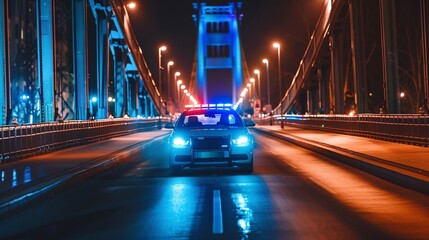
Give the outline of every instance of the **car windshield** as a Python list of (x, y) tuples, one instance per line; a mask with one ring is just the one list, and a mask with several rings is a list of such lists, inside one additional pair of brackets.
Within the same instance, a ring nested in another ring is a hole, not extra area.
[(185, 127), (213, 126), (244, 126), (238, 114), (232, 111), (224, 110), (190, 110), (183, 115), (179, 122), (178, 126)]

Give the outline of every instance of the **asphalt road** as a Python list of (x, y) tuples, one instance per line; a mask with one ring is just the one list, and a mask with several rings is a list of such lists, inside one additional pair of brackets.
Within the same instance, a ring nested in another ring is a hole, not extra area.
[(168, 168), (166, 141), (161, 141), (125, 162), (31, 205), (15, 215), (0, 220), (0, 239), (186, 239), (426, 239), (429, 235), (429, 196), (402, 188), (363, 172), (287, 143), (262, 135), (256, 135), (255, 172), (249, 175), (233, 170), (193, 170), (174, 175)]

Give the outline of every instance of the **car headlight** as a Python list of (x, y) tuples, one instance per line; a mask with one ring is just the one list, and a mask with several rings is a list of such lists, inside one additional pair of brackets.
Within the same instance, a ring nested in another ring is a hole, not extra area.
[(250, 143), (250, 138), (247, 136), (241, 136), (237, 138), (234, 138), (232, 139), (232, 143), (237, 146), (248, 146)]
[(188, 144), (189, 146), (189, 140), (185, 140), (184, 138), (180, 137), (174, 137), (172, 140), (172, 146), (176, 148), (183, 148), (187, 146)]

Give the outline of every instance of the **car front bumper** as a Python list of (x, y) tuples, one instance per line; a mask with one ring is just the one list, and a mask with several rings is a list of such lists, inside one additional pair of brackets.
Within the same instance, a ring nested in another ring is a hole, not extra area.
[(209, 167), (246, 167), (253, 164), (253, 148), (249, 147), (236, 147), (229, 149), (212, 149), (196, 150), (189, 148), (178, 149), (174, 149), (170, 150), (169, 159), (171, 169), (172, 168), (185, 168), (187, 167), (194, 168), (202, 167), (200, 168)]

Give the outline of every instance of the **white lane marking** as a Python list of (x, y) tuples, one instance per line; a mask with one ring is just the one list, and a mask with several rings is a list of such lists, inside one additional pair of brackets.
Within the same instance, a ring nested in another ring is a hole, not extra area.
[(213, 234), (222, 234), (223, 232), (222, 212), (221, 201), (220, 194), (220, 190), (213, 190), (213, 230), (212, 228)]

